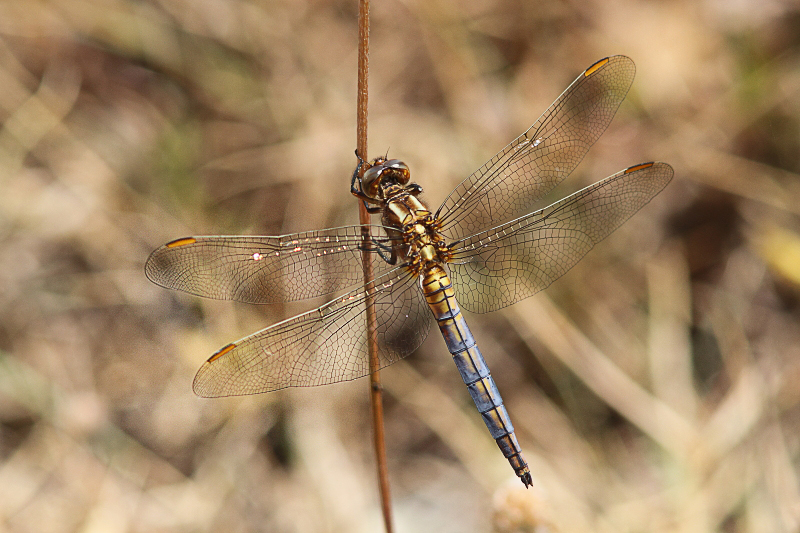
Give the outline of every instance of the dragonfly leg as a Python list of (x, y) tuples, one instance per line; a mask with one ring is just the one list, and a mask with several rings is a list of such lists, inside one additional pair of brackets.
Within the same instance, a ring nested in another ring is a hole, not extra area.
[(378, 206), (369, 206), (365, 200), (364, 203), (366, 209), (369, 214), (377, 214), (381, 213), (382, 209)]
[[(397, 256), (396, 252), (394, 248), (380, 243), (376, 243), (377, 247), (377, 252), (382, 259), (391, 265), (395, 265), (397, 262)], [(388, 257), (384, 254), (387, 252), (390, 253)]]
[(366, 164), (366, 162), (359, 154), (357, 149), (355, 152), (355, 154), (358, 160), (358, 163), (353, 173), (351, 181), (351, 191), (355, 190), (355, 183), (358, 179), (359, 171), (364, 164)]
[(416, 196), (422, 193), (423, 192), (423, 188), (419, 185), (415, 183), (411, 183), (406, 186), (406, 191), (410, 192), (412, 195)]
[(394, 248), (392, 246), (379, 242), (371, 241), (372, 247), (368, 247), (363, 245), (359, 245), (358, 249), (362, 251), (375, 252), (386, 262), (391, 265), (395, 265), (397, 262), (397, 255)]
[[(363, 192), (359, 175), (359, 172), (362, 166), (367, 162), (363, 160), (356, 149), (356, 155), (358, 159), (358, 163), (352, 175), (351, 182), (351, 194), (362, 200), (366, 209), (369, 214), (379, 214), (381, 211), (381, 205), (376, 205), (372, 206), (368, 204), (378, 203), (377, 200), (368, 196)], [(359, 186), (355, 186), (357, 182)]]

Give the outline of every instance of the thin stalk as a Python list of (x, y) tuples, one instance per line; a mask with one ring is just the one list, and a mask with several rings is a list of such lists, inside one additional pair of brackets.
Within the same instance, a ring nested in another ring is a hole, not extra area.
[[(382, 389), (380, 380), (377, 338), (377, 324), (374, 303), (374, 291), (372, 261), (372, 255), (365, 246), (362, 255), (365, 288), (367, 292), (367, 318), (368, 346), (370, 362), (370, 390), (373, 432), (382, 509), (386, 532), (392, 533), (391, 505), (385, 444), (385, 436), (383, 418)], [(364, 161), (368, 160), (367, 141), (368, 72), (369, 32), (369, 0), (359, 0), (358, 27), (359, 31), (357, 116), (357, 154)], [(370, 216), (363, 202), (359, 200), (359, 218), (363, 228), (365, 240), (369, 241), (370, 235), (369, 230)], [(363, 165), (360, 170), (363, 175), (364, 169)]]

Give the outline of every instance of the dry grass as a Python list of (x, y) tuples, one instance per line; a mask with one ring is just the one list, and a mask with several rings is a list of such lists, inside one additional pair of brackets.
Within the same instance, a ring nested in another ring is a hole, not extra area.
[[(637, 61), (637, 80), (610, 129), (562, 189), (566, 193), (635, 163), (659, 158), (674, 165), (677, 178), (660, 196), (548, 290), (503, 312), (469, 318), (509, 408), (536, 479), (536, 489), (525, 493), (484, 429), (440, 339), (433, 335), (411, 359), (386, 370), (389, 458), (398, 531), (798, 532), (800, 427), (800, 11), (783, 2), (471, 2), (378, 0), (373, 2), (370, 148), (405, 159), (435, 206), (454, 184), (530, 125), (579, 72), (598, 58), (622, 52)], [(0, 532), (380, 531), (380, 518), (369, 435), (367, 381), (232, 400), (199, 400), (189, 390), (194, 371), (217, 347), (309, 305), (260, 308), (200, 300), (154, 287), (144, 278), (142, 266), (151, 249), (179, 235), (210, 233), (277, 233), (337, 225), (357, 219), (347, 180), (355, 162), (356, 5), (350, 1), (5, 0), (0, 9)]]

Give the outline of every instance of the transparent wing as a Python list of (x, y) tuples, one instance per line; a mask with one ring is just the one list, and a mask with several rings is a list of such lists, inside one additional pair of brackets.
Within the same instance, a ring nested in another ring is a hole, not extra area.
[[(199, 370), (194, 380), (193, 389), (198, 396), (213, 397), (255, 394), (295, 386), (315, 386), (355, 379), (369, 374), (365, 312), (366, 293), (361, 287), (317, 309), (283, 321), (226, 346), (213, 355)], [(432, 318), (415, 277), (404, 267), (399, 267), (374, 281), (380, 367), (385, 367), (414, 351), (427, 336)]]
[(449, 266), (458, 301), (469, 311), (484, 313), (508, 306), (545, 288), (575, 265), (586, 253), (645, 205), (669, 183), (674, 171), (668, 164), (657, 162), (633, 166), (592, 185), (548, 207), (452, 244), (453, 258)]
[[(150, 280), (159, 285), (204, 297), (258, 304), (300, 300), (342, 291), (363, 283), (361, 251), (364, 245), (360, 226), (349, 226), (274, 237), (268, 236), (205, 236), (177, 239), (155, 250), (146, 261), (145, 272)], [(374, 249), (377, 243), (387, 247), (389, 242), (381, 226), (370, 226), (374, 236), (370, 248)], [(374, 253), (373, 265), (376, 277), (394, 268)]]
[(534, 204), (568, 176), (608, 126), (631, 86), (635, 73), (635, 65), (629, 57), (613, 56), (597, 62), (582, 73), (529, 129), (464, 181), (447, 197), (437, 213), (443, 234), (454, 241), (531, 212)]

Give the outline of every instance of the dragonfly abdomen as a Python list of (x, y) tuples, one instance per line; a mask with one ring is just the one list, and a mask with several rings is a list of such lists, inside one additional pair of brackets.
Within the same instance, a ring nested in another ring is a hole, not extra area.
[(530, 486), (532, 482), (528, 466), (523, 457), (508, 413), (484, 359), (458, 306), (449, 277), (442, 266), (435, 265), (427, 269), (422, 277), (421, 284), (428, 304), (438, 324), (448, 348), (467, 388), (491, 435), (496, 441), (503, 454), (526, 486)]

